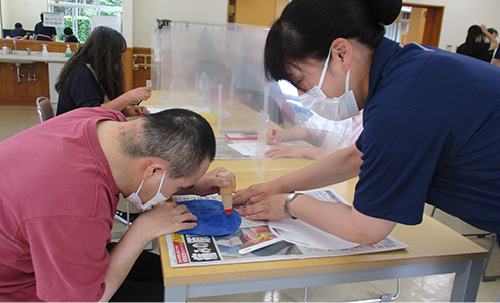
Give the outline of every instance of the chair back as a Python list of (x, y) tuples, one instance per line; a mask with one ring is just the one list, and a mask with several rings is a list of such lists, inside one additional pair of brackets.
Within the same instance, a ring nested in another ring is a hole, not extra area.
[(54, 114), (52, 106), (50, 102), (50, 99), (46, 97), (40, 97), (36, 99), (36, 101), (37, 109), (40, 121), (43, 122), (49, 119), (54, 117)]

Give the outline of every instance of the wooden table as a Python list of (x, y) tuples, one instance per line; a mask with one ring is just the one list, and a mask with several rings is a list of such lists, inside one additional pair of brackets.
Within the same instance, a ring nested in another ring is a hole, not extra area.
[[(165, 237), (159, 239), (165, 290), (164, 297), (167, 302), (183, 302), (188, 298), (306, 287), (410, 277), (451, 273), (456, 273), (450, 301), (475, 301), (481, 277), (481, 271), (487, 251), (434, 219), (425, 215), (423, 223), (417, 226), (407, 226), (398, 224), (391, 234), (394, 238), (409, 245), (408, 249), (381, 253), (347, 256), (235, 264), (171, 268)], [(253, 172), (253, 160), (215, 160), (211, 168), (222, 166), (236, 174), (238, 189), (263, 181)], [(312, 160), (298, 159), (266, 160), (266, 180), (270, 180), (306, 165)], [(348, 201), (352, 202), (356, 180), (354, 179), (331, 187)]]
[[(456, 273), (450, 301), (475, 301), (481, 276), (481, 271), (487, 251), (434, 219), (425, 215), (423, 223), (417, 226), (397, 225), (391, 234), (394, 238), (409, 245), (408, 249), (381, 253), (346, 256), (233, 264), (189, 267), (171, 268), (165, 236), (159, 238), (165, 292), (164, 299), (168, 302), (186, 301), (187, 298), (306, 287), (409, 277), (450, 273)], [(211, 169), (222, 166), (236, 174), (237, 190), (263, 181), (254, 170), (255, 160), (216, 160), (211, 164)], [(234, 116), (224, 120), (221, 128), (258, 129), (258, 114), (242, 104), (235, 101), (227, 110)], [(310, 164), (314, 160), (302, 159), (266, 159), (264, 181), (272, 180), (284, 174), (295, 171)], [(348, 201), (352, 202), (357, 178), (331, 187)], [(144, 105), (160, 105), (158, 91)], [(215, 135), (220, 135), (219, 129), (214, 125)]]
[[(172, 106), (175, 107), (186, 107), (192, 109), (196, 107), (200, 109), (210, 107), (215, 111), (209, 114), (201, 112), (199, 113), (211, 123), (215, 136), (225, 136), (219, 129), (219, 122), (221, 129), (251, 129), (259, 131), (259, 125), (260, 117), (259, 112), (253, 110), (241, 102), (239, 101), (224, 101), (221, 108), (232, 116), (230, 117), (225, 117), (220, 120), (215, 118), (218, 110), (218, 103), (213, 100), (206, 104), (201, 105), (192, 100), (196, 97), (191, 93), (177, 93), (173, 104), (164, 100), (162, 102), (161, 91), (152, 91), (151, 98), (141, 103), (141, 105), (146, 106), (165, 108)], [(269, 127), (281, 128), (271, 121), (269, 123)]]

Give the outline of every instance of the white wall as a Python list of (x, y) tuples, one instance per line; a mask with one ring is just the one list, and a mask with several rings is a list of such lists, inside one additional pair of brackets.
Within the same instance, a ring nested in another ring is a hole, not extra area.
[(227, 23), (227, 16), (228, 0), (135, 0), (133, 2), (133, 47), (151, 47), (151, 40), (152, 30), (157, 27), (156, 19), (168, 19), (180, 21), (185, 21), (183, 20), (213, 23)]
[(47, 12), (48, 6), (46, 0), (1, 0), (2, 10), (2, 24), (4, 28), (13, 29), (16, 22), (20, 22), (26, 30), (33, 30), (35, 26), (40, 20), (40, 13)]
[(122, 33), (124, 37), (127, 42), (127, 47), (132, 47), (134, 46), (133, 41), (133, 25), (134, 27), (133, 18), (133, 0), (123, 0), (122, 3), (122, 21), (123, 31)]
[(500, 31), (500, 1), (496, 0), (408, 0), (407, 3), (421, 4), (439, 6), (444, 6), (444, 13), (440, 39), (439, 47), (445, 49), (447, 45), (452, 45), (452, 50), (455, 51), (456, 47), (465, 42), (468, 28), (474, 24), (485, 24), (488, 28), (492, 27)]

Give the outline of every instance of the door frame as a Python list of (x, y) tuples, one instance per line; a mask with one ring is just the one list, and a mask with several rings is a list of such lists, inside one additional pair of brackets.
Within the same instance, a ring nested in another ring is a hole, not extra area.
[(440, 38), (441, 31), (444, 12), (444, 6), (437, 6), (420, 4), (408, 3), (404, 2), (402, 6), (406, 6), (422, 8), (426, 8), (427, 10), (423, 36), (422, 40), (422, 44), (434, 47), (438, 47)]

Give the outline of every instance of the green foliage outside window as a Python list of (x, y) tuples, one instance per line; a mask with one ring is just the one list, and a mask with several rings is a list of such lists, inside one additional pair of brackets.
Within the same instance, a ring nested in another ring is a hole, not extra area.
[[(78, 30), (74, 30), (76, 36), (81, 43), (85, 43), (86, 40), (90, 34), (91, 28), (91, 24), (90, 17), (84, 16), (77, 16), (76, 18), (77, 22)], [(73, 18), (70, 16), (65, 16), (64, 19), (64, 26), (67, 27), (73, 28)]]
[[(54, 6), (52, 12), (59, 12), (64, 14), (64, 27), (68, 27), (72, 28), (75, 35), (81, 43), (84, 43), (90, 34), (91, 16), (98, 14), (100, 15), (115, 16), (121, 16), (121, 12), (113, 11), (108, 11), (101, 8), (99, 12), (96, 8), (75, 8), (62, 6)], [(101, 6), (122, 7), (122, 0), (100, 0), (99, 2)], [(72, 2), (81, 3), (81, 0), (61, 0), (56, 3)], [(63, 28), (57, 28), (58, 33), (58, 37), (61, 37)], [(74, 18), (76, 23), (76, 27), (75, 29)]]

